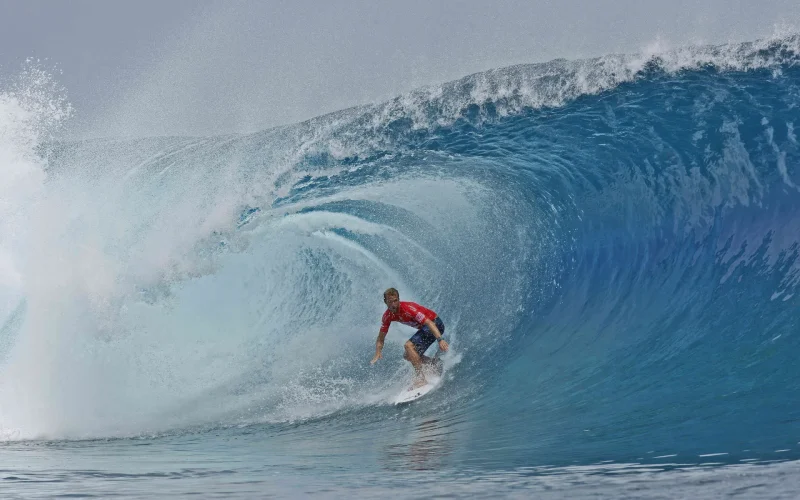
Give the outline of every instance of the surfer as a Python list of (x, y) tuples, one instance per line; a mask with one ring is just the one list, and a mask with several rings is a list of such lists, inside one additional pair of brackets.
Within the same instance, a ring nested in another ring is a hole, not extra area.
[(416, 375), (413, 387), (419, 387), (425, 385), (427, 381), (423, 372), (423, 365), (433, 365), (435, 360), (423, 354), (433, 342), (438, 342), (440, 351), (447, 351), (449, 346), (443, 337), (445, 325), (435, 312), (413, 302), (400, 302), (398, 289), (390, 288), (384, 292), (384, 302), (388, 307), (383, 315), (381, 327), (376, 342), (376, 353), (370, 364), (376, 363), (382, 356), (382, 351), (387, 333), (391, 322), (396, 321), (418, 329), (416, 333), (404, 344), (404, 359), (408, 360), (414, 368)]

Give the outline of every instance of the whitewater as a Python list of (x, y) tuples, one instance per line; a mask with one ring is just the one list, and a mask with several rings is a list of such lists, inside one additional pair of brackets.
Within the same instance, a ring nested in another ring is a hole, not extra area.
[[(0, 489), (5, 497), (94, 496), (283, 496), (366, 497), (435, 495), (570, 498), (754, 497), (795, 498), (800, 460), (800, 340), (797, 335), (800, 276), (800, 35), (788, 34), (752, 42), (498, 68), (292, 125), (247, 134), (60, 141), (58, 131), (74, 111), (56, 78), (33, 62), (0, 91)], [(381, 363), (370, 365), (387, 287), (438, 312), (447, 324), (446, 378), (436, 391), (409, 406), (389, 402), (412, 375), (401, 346), (414, 331), (393, 324)]]

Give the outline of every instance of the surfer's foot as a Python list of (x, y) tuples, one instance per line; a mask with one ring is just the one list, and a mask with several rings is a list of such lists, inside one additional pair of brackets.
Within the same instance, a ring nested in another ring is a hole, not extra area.
[(414, 382), (411, 389), (415, 389), (423, 386), (427, 384), (427, 380), (423, 378), (417, 378)]

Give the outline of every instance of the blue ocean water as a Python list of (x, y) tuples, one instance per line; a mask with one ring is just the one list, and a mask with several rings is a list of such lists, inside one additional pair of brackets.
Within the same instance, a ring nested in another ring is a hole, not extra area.
[[(751, 43), (503, 68), (293, 125), (246, 135), (62, 142), (44, 140), (16, 121), (6, 123), (3, 161), (7, 166), (5, 261), (7, 309), (0, 336), (0, 483), (4, 496), (45, 497), (57, 494), (141, 497), (193, 494), (230, 497), (318, 495), (328, 497), (435, 494), (564, 497), (752, 496), (793, 498), (800, 455), (798, 292), (800, 281), (800, 154), (795, 123), (800, 122), (800, 37), (790, 36)], [(389, 402), (412, 376), (400, 346), (414, 331), (395, 324), (390, 331), (382, 361), (370, 367), (386, 287), (439, 312), (452, 346), (442, 387), (409, 406)], [(7, 92), (0, 105), (27, 110), (41, 93)]]

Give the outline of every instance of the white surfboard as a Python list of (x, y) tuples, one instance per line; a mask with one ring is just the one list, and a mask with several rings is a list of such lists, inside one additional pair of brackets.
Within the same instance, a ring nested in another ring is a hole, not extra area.
[(401, 392), (394, 400), (394, 404), (400, 404), (410, 402), (420, 398), (435, 389), (440, 383), (444, 374), (444, 365), (442, 361), (438, 356), (439, 351), (433, 359), (433, 363), (424, 365), (423, 372), (425, 373), (427, 384), (416, 388), (408, 387)]
[(426, 376), (427, 384), (416, 388), (407, 388), (400, 393), (394, 400), (394, 404), (401, 404), (410, 402), (420, 398), (435, 389), (441, 381), (441, 377), (433, 375)]

